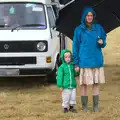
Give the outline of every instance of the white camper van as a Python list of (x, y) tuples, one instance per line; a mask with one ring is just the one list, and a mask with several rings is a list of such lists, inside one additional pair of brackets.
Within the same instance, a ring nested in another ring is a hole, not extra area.
[[(60, 45), (64, 43), (61, 40), (61, 35), (62, 34), (57, 31), (56, 32), (55, 24), (56, 18), (58, 14), (59, 8), (58, 9), (59, 4), (59, 2), (55, 2), (58, 0), (0, 0), (0, 76), (27, 76), (36, 75), (34, 76), (41, 75), (48, 75), (49, 78), (54, 81), (56, 77), (56, 68), (59, 62), (59, 55), (60, 51), (64, 46)], [(57, 9), (53, 9), (55, 6)]]

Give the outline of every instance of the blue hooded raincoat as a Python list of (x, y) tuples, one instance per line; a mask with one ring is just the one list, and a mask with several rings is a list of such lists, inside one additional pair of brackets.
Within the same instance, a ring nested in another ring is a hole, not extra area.
[[(88, 12), (92, 12), (94, 17), (94, 20), (96, 15), (95, 12), (92, 8), (87, 8), (85, 9), (84, 9), (81, 20), (81, 24), (77, 27), (76, 28), (74, 32), (73, 43), (73, 61), (75, 65), (77, 65), (81, 68), (90, 68), (103, 67), (104, 63), (103, 65), (104, 62), (102, 53), (102, 49), (100, 48), (104, 48), (106, 45), (106, 34), (104, 30), (100, 24), (92, 24), (92, 26), (91, 30), (88, 30), (88, 29), (85, 24), (85, 18), (88, 13)], [(103, 44), (102, 45), (98, 44), (98, 39), (102, 39), (103, 40)]]

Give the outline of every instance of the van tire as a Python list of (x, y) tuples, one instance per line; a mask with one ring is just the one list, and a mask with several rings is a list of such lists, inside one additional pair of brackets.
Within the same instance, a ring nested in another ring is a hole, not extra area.
[(57, 79), (57, 75), (58, 65), (57, 63), (53, 71), (47, 75), (47, 81), (50, 83), (56, 83)]

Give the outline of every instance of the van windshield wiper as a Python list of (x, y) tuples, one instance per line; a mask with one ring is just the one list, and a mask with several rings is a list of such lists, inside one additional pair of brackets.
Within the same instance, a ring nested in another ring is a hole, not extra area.
[(13, 31), (17, 29), (17, 28), (26, 27), (35, 27), (42, 26), (46, 26), (43, 24), (26, 24), (22, 25), (19, 25), (11, 29), (11, 31)]
[(5, 27), (5, 25), (0, 25), (0, 27)]
[(5, 24), (1, 24), (0, 26), (1, 28), (4, 27), (10, 27), (10, 26)]

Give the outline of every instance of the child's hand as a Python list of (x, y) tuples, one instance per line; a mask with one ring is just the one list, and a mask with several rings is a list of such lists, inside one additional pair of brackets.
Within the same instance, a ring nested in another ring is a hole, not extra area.
[(75, 67), (75, 71), (78, 72), (79, 72), (79, 67)]
[(101, 46), (103, 44), (103, 40), (101, 39), (99, 39), (98, 42)]
[(64, 91), (63, 90), (63, 88), (60, 88), (60, 92)]
[(76, 79), (75, 80), (79, 81), (77, 80), (79, 80), (79, 76), (78, 76), (74, 78)]

